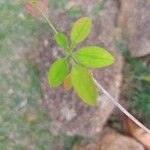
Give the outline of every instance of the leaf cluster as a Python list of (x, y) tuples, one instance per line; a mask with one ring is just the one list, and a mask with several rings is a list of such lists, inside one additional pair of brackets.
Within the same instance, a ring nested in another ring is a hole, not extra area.
[(69, 41), (65, 34), (64, 34), (60, 32), (56, 33), (54, 37), (56, 42), (65, 52), (65, 57), (58, 59), (51, 65), (49, 70), (48, 73), (48, 80), (50, 87), (57, 87), (61, 84), (63, 83), (65, 89), (69, 89), (73, 87), (73, 88), (80, 98), (86, 103), (90, 105), (94, 105), (96, 104), (97, 92), (96, 87), (93, 81), (91, 73), (88, 70), (88, 68), (100, 68), (108, 66), (114, 63), (114, 59), (112, 55), (105, 49), (101, 47), (95, 46), (89, 46), (80, 48), (76, 51), (74, 51), (74, 48), (80, 43), (86, 39), (89, 34), (91, 30), (92, 25), (92, 21), (87, 17), (83, 17), (85, 18), (81, 18), (75, 22), (71, 30), (70, 39), (70, 43)]

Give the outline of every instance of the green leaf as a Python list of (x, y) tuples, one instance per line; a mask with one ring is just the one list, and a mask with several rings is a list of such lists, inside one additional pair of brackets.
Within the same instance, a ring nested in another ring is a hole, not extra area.
[(150, 75), (146, 76), (144, 78), (145, 81), (149, 81), (150, 83)]
[(73, 84), (74, 89), (81, 99), (86, 103), (90, 105), (96, 105), (97, 92), (96, 87), (92, 79), (92, 77), (90, 73), (86, 70), (86, 68), (80, 66), (76, 64), (77, 65), (74, 65), (72, 69), (71, 74), (72, 86)]
[(87, 67), (96, 68), (101, 67), (105, 67), (110, 65), (114, 63), (114, 59), (112, 55), (105, 49), (100, 47), (94, 46), (88, 46), (90, 47), (86, 47), (79, 49), (76, 53), (75, 51), (74, 55), (81, 64)]
[(74, 25), (73, 26), (72, 30), (71, 31), (71, 42), (76, 45), (77, 44), (80, 42), (82, 42), (88, 35), (91, 29), (92, 24), (91, 20), (87, 17), (83, 17), (85, 18), (82, 18), (76, 21)]
[(60, 59), (55, 61), (51, 66), (48, 72), (48, 81), (50, 86), (53, 87), (57, 87), (63, 82), (67, 75), (69, 71), (69, 67), (67, 61), (67, 59), (66, 58), (62, 58)]
[(62, 48), (66, 49), (68, 47), (68, 43), (67, 38), (63, 33), (59, 33), (55, 34), (55, 39), (58, 45)]

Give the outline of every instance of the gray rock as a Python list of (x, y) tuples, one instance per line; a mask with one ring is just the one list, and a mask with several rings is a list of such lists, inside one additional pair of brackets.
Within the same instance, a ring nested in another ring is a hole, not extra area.
[[(103, 127), (112, 111), (114, 107), (108, 100), (105, 95), (101, 94), (98, 98), (98, 102), (97, 106), (93, 107), (87, 105), (80, 100), (73, 90), (67, 91), (64, 90), (62, 86), (56, 89), (52, 89), (48, 86), (47, 81), (47, 72), (50, 65), (56, 58), (62, 55), (58, 52), (58, 47), (52, 42), (53, 40), (51, 38), (50, 45), (42, 50), (40, 57), (40, 63), (39, 61), (41, 78), (42, 87), (44, 98), (44, 104), (47, 109), (47, 113), (51, 118), (52, 122), (53, 130), (56, 134), (61, 131), (66, 133), (69, 135), (74, 135), (76, 134), (91, 137), (101, 132)], [(93, 20), (94, 24), (92, 33), (84, 44), (86, 45), (90, 45), (92, 44), (105, 47), (113, 54), (116, 59), (115, 64), (109, 67), (102, 69), (91, 70), (94, 76), (107, 90), (114, 98), (118, 99), (120, 91), (120, 87), (122, 79), (122, 72), (123, 60), (121, 56), (116, 51), (114, 44), (114, 39), (118, 34), (118, 30), (115, 26), (115, 22), (114, 19), (116, 15), (118, 7), (110, 0), (107, 4), (103, 12), (101, 17), (98, 17)], [(66, 14), (62, 14), (55, 17), (55, 20), (58, 20), (59, 24), (61, 24), (61, 29), (64, 29), (69, 26), (70, 23), (69, 18), (66, 17)], [(65, 31), (68, 32), (67, 28)], [(80, 47), (83, 45), (81, 43)]]
[(144, 56), (148, 54), (150, 54), (150, 0), (120, 0), (121, 6), (121, 7), (118, 17), (118, 26), (120, 26), (124, 32), (125, 37), (127, 42), (127, 45), (129, 48), (133, 57), (139, 57)]

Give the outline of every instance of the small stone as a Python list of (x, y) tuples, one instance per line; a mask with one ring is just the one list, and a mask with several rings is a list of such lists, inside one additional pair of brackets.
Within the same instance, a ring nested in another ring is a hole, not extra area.
[(37, 120), (37, 116), (33, 113), (28, 113), (26, 116), (27, 121), (30, 123), (35, 122), (33, 121)]
[(8, 91), (8, 95), (11, 96), (14, 94), (14, 90), (13, 89), (9, 89)]
[(23, 13), (19, 13), (18, 15), (20, 19), (21, 18), (23, 20), (25, 20), (26, 19), (24, 14)]

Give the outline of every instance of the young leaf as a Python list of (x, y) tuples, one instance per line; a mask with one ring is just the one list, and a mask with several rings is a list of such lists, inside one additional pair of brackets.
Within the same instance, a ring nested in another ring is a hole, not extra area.
[(58, 45), (62, 48), (66, 49), (68, 47), (68, 43), (67, 38), (63, 33), (58, 33), (55, 35), (55, 39)]
[(71, 74), (68, 74), (64, 81), (64, 82), (63, 86), (65, 90), (68, 90), (72, 88)]
[(85, 18), (82, 18), (76, 21), (74, 25), (73, 26), (72, 30), (71, 31), (71, 42), (76, 45), (77, 44), (80, 42), (82, 42), (88, 35), (91, 29), (92, 24), (91, 20), (87, 17), (83, 17)]
[(69, 71), (68, 62), (67, 64), (67, 60), (66, 58), (62, 58), (60, 59), (55, 61), (51, 66), (48, 72), (48, 81), (50, 86), (53, 87), (57, 87), (63, 82), (67, 75)]
[(96, 101), (97, 95), (96, 87), (92, 79), (92, 77), (90, 73), (86, 70), (87, 69), (78, 65), (74, 65), (71, 72), (71, 76), (72, 84), (74, 88), (74, 89), (81, 99), (86, 103), (90, 105), (96, 105)]
[(150, 83), (150, 75), (146, 76), (144, 78), (145, 81), (149, 81)]
[(110, 65), (114, 63), (114, 59), (112, 55), (106, 50), (103, 48), (95, 46), (88, 46), (90, 47), (86, 47), (79, 49), (76, 53), (75, 51), (74, 55), (78, 60), (81, 64), (87, 67), (95, 68), (100, 67), (105, 67)]

